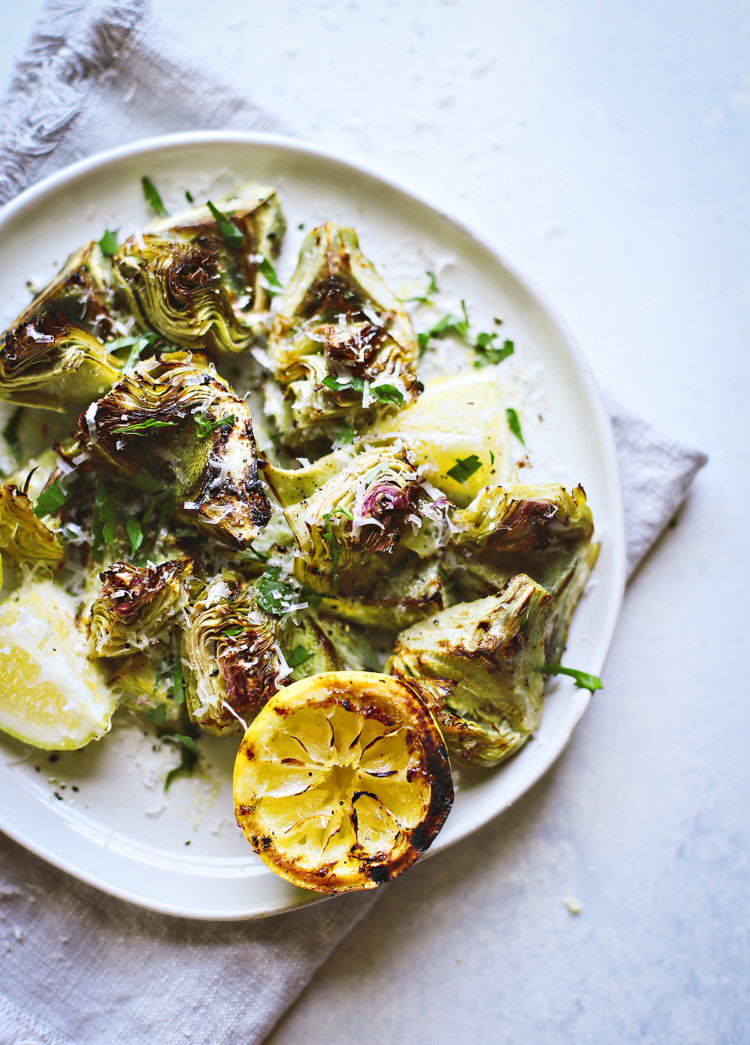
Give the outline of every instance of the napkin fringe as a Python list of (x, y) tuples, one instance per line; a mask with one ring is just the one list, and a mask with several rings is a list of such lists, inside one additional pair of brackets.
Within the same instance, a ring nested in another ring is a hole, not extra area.
[(148, 10), (145, 0), (118, 0), (102, 5), (92, 19), (89, 0), (52, 0), (45, 7), (43, 21), (34, 36), (24, 58), (18, 63), (0, 123), (0, 135), (4, 148), (0, 168), (0, 203), (10, 199), (28, 184), (27, 166), (32, 159), (52, 152), (79, 116), (85, 103), (89, 80), (106, 78), (108, 71), (122, 61), (122, 55), (136, 29), (142, 22)]

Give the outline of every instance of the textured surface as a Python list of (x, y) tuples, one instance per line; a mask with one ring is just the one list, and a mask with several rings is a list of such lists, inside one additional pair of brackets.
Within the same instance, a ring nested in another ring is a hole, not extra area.
[[(476, 226), (543, 287), (575, 331), (596, 373), (619, 397), (711, 454), (683, 512), (631, 586), (603, 682), (570, 747), (553, 771), (506, 816), (393, 885), (326, 964), (272, 1037), (274, 1045), (305, 1041), (344, 1045), (355, 1027), (374, 1040), (555, 1043), (559, 1040), (727, 1044), (745, 1038), (748, 967), (747, 746), (750, 710), (732, 652), (743, 649), (745, 540), (738, 523), (748, 506), (747, 485), (736, 481), (747, 469), (748, 203), (747, 143), (750, 118), (747, 8), (739, 2), (613, 5), (547, 0), (532, 4), (311, 2), (256, 5), (246, 15), (228, 0), (215, 0), (210, 13), (196, 0), (154, 0), (156, 14), (253, 97), (309, 137), (372, 163)], [(41, 6), (33, 2), (5, 14), (1, 73), (7, 77)], [(0, 933), (4, 947), (24, 946), (14, 935), (7, 898)]]

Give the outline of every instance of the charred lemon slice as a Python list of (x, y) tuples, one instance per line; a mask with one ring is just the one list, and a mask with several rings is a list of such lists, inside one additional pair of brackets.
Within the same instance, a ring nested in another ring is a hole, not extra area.
[(410, 866), (433, 841), (451, 809), (453, 790), (447, 753), (435, 719), (407, 684), (388, 676), (367, 672), (333, 672), (305, 678), (280, 691), (264, 706), (245, 734), (235, 765), (234, 788), (236, 817), (252, 846), (269, 868), (297, 885), (324, 893), (372, 888), (392, 878)]

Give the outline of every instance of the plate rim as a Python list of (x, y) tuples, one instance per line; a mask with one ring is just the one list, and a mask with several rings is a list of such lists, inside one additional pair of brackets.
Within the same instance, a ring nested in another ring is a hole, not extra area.
[[(612, 517), (608, 519), (607, 543), (613, 548), (611, 589), (608, 600), (609, 620), (605, 631), (600, 632), (601, 663), (591, 666), (600, 674), (606, 661), (622, 606), (626, 580), (626, 548), (624, 504), (612, 423), (586, 357), (579, 342), (553, 302), (535, 280), (519, 270), (496, 245), (463, 220), (452, 215), (419, 192), (369, 164), (314, 142), (279, 134), (231, 130), (193, 130), (142, 138), (80, 159), (30, 185), (0, 208), (0, 231), (42, 200), (85, 176), (139, 156), (213, 144), (276, 148), (317, 160), (322, 159), (377, 182), (428, 209), (496, 259), (524, 289), (555, 326), (576, 362), (597, 426), (597, 434), (604, 436), (603, 454), (610, 463), (613, 480), (611, 495)], [(7, 836), (48, 863), (103, 892), (140, 907), (163, 914), (199, 921), (247, 921), (288, 912), (331, 898), (323, 895), (302, 893), (290, 894), (283, 905), (230, 912), (189, 909), (145, 898), (76, 866), (69, 860), (2, 824), (0, 828)], [(567, 746), (591, 699), (591, 694), (580, 691), (578, 709), (569, 726), (550, 747), (535, 778), (524, 783), (511, 800), (489, 812), (480, 814), (465, 833), (425, 852), (425, 857), (440, 852), (469, 837), (508, 809), (545, 777)]]

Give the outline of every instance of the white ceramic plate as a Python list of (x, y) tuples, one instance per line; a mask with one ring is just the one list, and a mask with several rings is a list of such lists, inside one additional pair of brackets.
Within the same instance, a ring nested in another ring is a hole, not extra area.
[[(585, 485), (602, 549), (590, 588), (576, 611), (565, 657), (567, 664), (598, 674), (603, 666), (622, 598), (625, 569), (623, 516), (611, 428), (586, 362), (568, 332), (543, 300), (498, 254), (449, 217), (385, 179), (312, 147), (274, 137), (219, 132), (175, 136), (137, 144), (84, 161), (26, 191), (0, 214), (0, 269), (3, 290), (0, 323), (7, 325), (28, 301), (27, 279), (42, 287), (72, 250), (110, 227), (125, 234), (149, 221), (139, 181), (147, 173), (159, 186), (170, 210), (183, 206), (186, 188), (199, 200), (250, 180), (275, 185), (290, 225), (278, 269), (283, 279), (290, 275), (304, 231), (327, 219), (356, 226), (364, 250), (396, 291), (409, 284), (423, 286), (425, 269), (437, 271), (447, 305), (466, 299), (475, 329), (492, 329), (493, 316), (503, 317), (503, 336), (515, 340), (516, 354), (499, 368), (509, 401), (521, 414), (535, 480)], [(82, 751), (52, 757), (0, 736), (0, 828), (28, 848), (72, 874), (111, 893), (153, 909), (195, 918), (220, 919), (257, 916), (292, 908), (317, 898), (272, 875), (250, 850), (233, 821), (230, 772), (237, 743), (207, 739), (205, 746), (211, 767), (207, 779), (177, 780), (163, 796), (164, 771), (176, 756), (131, 723), (119, 723), (108, 737)], [(542, 775), (564, 748), (590, 697), (563, 678), (550, 682), (541, 729), (519, 755), (494, 771), (462, 773), (453, 809), (432, 853), (464, 837), (512, 803)]]

